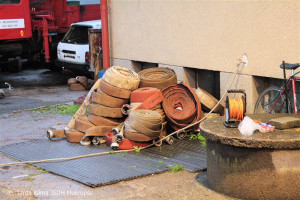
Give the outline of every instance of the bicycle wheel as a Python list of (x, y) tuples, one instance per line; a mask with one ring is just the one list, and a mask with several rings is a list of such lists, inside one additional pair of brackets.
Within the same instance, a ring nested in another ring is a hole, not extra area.
[[(263, 91), (258, 98), (255, 105), (254, 112), (255, 113), (287, 113), (285, 97), (285, 95), (281, 95), (279, 94), (275, 101), (267, 105), (264, 104), (268, 104), (266, 103), (271, 102), (276, 95), (280, 90), (280, 88), (275, 86), (271, 86)], [(288, 103), (288, 113), (291, 113), (291, 104), (289, 99), (287, 99)], [(278, 102), (277, 100), (278, 98)]]

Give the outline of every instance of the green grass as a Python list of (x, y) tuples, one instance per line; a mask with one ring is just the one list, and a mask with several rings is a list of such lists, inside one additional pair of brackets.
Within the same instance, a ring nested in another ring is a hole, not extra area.
[(38, 174), (28, 174), (29, 177), (36, 176)]
[(49, 173), (51, 171), (47, 170), (43, 170), (43, 171), (40, 172), (42, 173)]
[(190, 140), (199, 140), (201, 142), (201, 146), (204, 147), (206, 147), (206, 139), (202, 136), (200, 132), (196, 133), (191, 133), (189, 137)]
[(38, 114), (53, 114), (70, 115), (74, 115), (80, 107), (80, 105), (70, 105), (62, 104), (59, 104), (55, 105), (48, 105), (44, 107), (41, 108), (37, 108), (30, 110)]
[(59, 112), (59, 114), (68, 115), (74, 115), (80, 107), (80, 105), (62, 105), (64, 106), (57, 107), (57, 109)]
[(166, 167), (171, 169), (172, 172), (177, 172), (183, 170), (183, 166), (181, 165), (177, 165), (171, 166), (173, 165), (167, 165)]
[(136, 153), (139, 153), (141, 151), (142, 147), (134, 146), (134, 149)]
[(31, 167), (31, 165), (25, 165), (24, 164), (23, 169), (27, 169)]
[(172, 172), (177, 172), (182, 170), (183, 168), (183, 166), (181, 165), (174, 165), (176, 166), (172, 167)]
[(51, 171), (47, 170), (46, 170), (40, 167), (36, 167), (37, 171), (41, 173), (49, 173)]
[(25, 178), (24, 177), (23, 181), (27, 181), (32, 182), (36, 179), (29, 177)]

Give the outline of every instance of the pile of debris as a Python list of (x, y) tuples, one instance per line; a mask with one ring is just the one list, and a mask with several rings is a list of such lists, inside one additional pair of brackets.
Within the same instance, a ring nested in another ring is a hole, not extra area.
[[(200, 120), (203, 116), (200, 102), (203, 95), (198, 89), (195, 91), (187, 85), (182, 83), (177, 83), (177, 78), (175, 73), (172, 69), (166, 68), (149, 68), (138, 73), (123, 67), (117, 66), (113, 66), (106, 71), (103, 77), (96, 82), (88, 94), (84, 102), (79, 110), (74, 116), (74, 125), (70, 124), (65, 130), (53, 130), (47, 134), (49, 138), (58, 137), (65, 137), (70, 142), (80, 142), (82, 145), (99, 144), (105, 143), (115, 149), (132, 149), (136, 146), (147, 146), (153, 142), (156, 146), (161, 146), (163, 137), (168, 144), (173, 144), (174, 137), (165, 137), (170, 133), (185, 127)], [(69, 81), (69, 86), (73, 84), (88, 85), (88, 80), (78, 76), (75, 80)], [(193, 127), (186, 131), (183, 131), (177, 134), (177, 138), (184, 138), (188, 131), (197, 129), (197, 127)], [(218, 111), (222, 113), (222, 106)], [(211, 106), (205, 103), (208, 108)], [(64, 131), (64, 135), (60, 134)]]

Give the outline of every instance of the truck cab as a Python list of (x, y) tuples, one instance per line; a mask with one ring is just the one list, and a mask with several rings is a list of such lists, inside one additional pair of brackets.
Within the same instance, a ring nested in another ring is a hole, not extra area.
[(56, 67), (60, 67), (64, 70), (76, 71), (83, 72), (88, 72), (90, 63), (89, 45), (88, 32), (88, 28), (97, 29), (101, 29), (101, 20), (95, 20), (91, 21), (86, 21), (72, 24), (68, 31), (66, 33), (62, 40), (58, 43), (57, 50), (57, 54)]

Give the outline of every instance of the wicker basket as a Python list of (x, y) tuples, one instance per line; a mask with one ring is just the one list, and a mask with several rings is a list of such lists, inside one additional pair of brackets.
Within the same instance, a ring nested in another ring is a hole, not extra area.
[[(209, 110), (213, 109), (218, 102), (218, 100), (210, 94), (204, 90), (200, 88), (197, 88), (195, 91), (196, 94), (200, 101), (202, 105), (204, 110), (211, 111)], [(213, 111), (216, 113), (220, 113), (218, 114), (222, 115), (224, 114), (224, 105), (223, 107), (220, 103), (217, 108)]]

